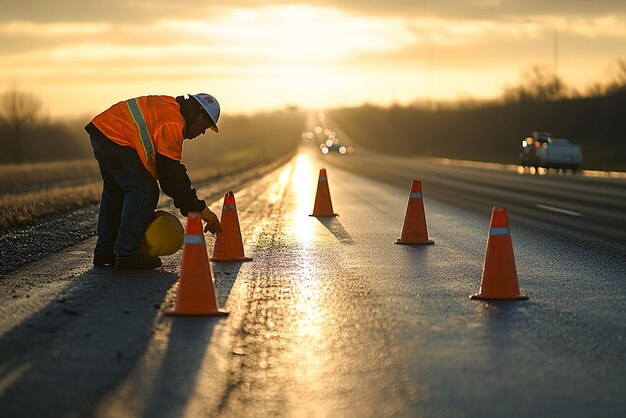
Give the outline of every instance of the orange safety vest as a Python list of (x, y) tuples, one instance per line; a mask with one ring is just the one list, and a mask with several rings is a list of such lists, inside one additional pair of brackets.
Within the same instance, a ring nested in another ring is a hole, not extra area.
[(98, 115), (91, 121), (104, 135), (114, 142), (122, 146), (129, 146), (135, 149), (143, 164), (156, 180), (158, 180), (155, 161), (157, 153), (177, 161), (182, 161), (182, 146), (184, 138), (183, 134), (185, 125), (185, 121), (180, 111), (180, 107), (175, 98), (168, 96), (156, 96), (152, 95), (139, 97), (120, 102)]

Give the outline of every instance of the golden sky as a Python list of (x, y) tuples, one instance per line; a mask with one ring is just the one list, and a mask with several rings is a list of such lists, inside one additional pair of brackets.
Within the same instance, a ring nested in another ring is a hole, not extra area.
[(516, 83), (521, 72), (535, 64), (556, 70), (566, 83), (581, 88), (604, 79), (618, 58), (626, 58), (626, 1), (602, 0), (539, 1), (531, 0), (408, 1), (404, 0), (272, 1), (241, 0), (218, 2), (191, 0), (174, 2), (170, 0), (0, 0), (0, 92), (16, 83), (21, 90), (37, 93), (51, 116), (94, 115), (117, 101), (144, 94), (180, 94), (206, 92), (217, 96), (225, 112), (240, 113), (297, 105), (308, 109), (363, 104), (406, 104), (419, 100), (447, 100), (497, 97), (505, 86)]

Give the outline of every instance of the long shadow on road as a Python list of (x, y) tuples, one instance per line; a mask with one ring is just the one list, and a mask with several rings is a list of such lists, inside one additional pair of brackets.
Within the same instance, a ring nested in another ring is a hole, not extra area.
[(177, 278), (174, 274), (161, 272), (120, 274), (110, 270), (92, 270), (76, 277), (61, 293), (60, 297), (44, 306), (35, 314), (23, 321), (0, 338), (0, 417), (60, 417), (86, 409), (109, 388), (124, 377), (144, 352), (153, 334), (154, 322), (166, 294)]
[(218, 317), (174, 317), (168, 343), (167, 350), (155, 379), (153, 390), (147, 401), (146, 407), (142, 416), (147, 418), (158, 417), (177, 417), (181, 416), (188, 400), (193, 393), (196, 385), (197, 375), (201, 367), (214, 327), (219, 321)]
[(215, 280), (216, 289), (218, 294), (218, 306), (224, 306), (242, 266), (245, 262), (235, 261), (233, 262), (214, 262), (212, 263)]
[(342, 243), (348, 244), (352, 244), (353, 240), (351, 236), (336, 217), (322, 217), (316, 219), (326, 228)]
[[(146, 403), (142, 416), (146, 418), (172, 418), (181, 416), (189, 399), (193, 396), (205, 356), (212, 337), (214, 328), (220, 321), (219, 317), (172, 317), (172, 324), (165, 355), (154, 380), (154, 385)], [(218, 306), (223, 307), (235, 282), (243, 262), (213, 263), (213, 270), (215, 278), (215, 284), (218, 291)]]

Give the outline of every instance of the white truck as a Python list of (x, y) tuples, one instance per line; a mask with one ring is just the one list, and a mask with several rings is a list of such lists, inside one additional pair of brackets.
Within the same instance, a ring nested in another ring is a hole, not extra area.
[(572, 170), (572, 172), (579, 172), (582, 166), (583, 160), (583, 150), (581, 145), (572, 144), (568, 139), (558, 138), (552, 137), (551, 133), (547, 132), (532, 132), (532, 135), (522, 140), (522, 147), (520, 155), (521, 163), (522, 167), (534, 167), (535, 169), (541, 167), (548, 169), (553, 168), (555, 169)]

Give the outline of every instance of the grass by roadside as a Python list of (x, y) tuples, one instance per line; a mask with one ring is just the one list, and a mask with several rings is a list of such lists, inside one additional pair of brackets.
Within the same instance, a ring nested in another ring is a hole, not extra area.
[[(0, 230), (11, 227), (36, 223), (40, 218), (68, 211), (99, 202), (102, 190), (102, 184), (97, 171), (95, 179), (90, 181), (93, 176), (92, 165), (97, 170), (97, 163), (93, 160), (83, 162), (64, 162), (33, 164), (27, 164), (23, 166), (13, 166), (14, 172), (8, 166), (0, 167), (0, 212)], [(190, 168), (188, 172), (195, 187), (214, 178), (248, 170), (269, 163), (274, 159), (267, 159), (251, 150), (246, 152), (238, 152), (235, 158), (226, 158), (217, 165)], [(40, 190), (21, 192), (14, 186), (18, 184), (31, 187), (40, 184), (47, 186)], [(86, 184), (76, 185), (68, 185), (65, 181), (85, 177)], [(170, 198), (162, 193), (160, 198), (163, 205)]]
[(21, 189), (43, 184), (58, 182), (82, 178), (98, 178), (99, 174), (98, 163), (94, 160), (77, 160), (73, 161), (62, 161), (39, 163), (18, 164), (0, 165), (0, 194), (9, 193), (19, 193)]
[[(220, 121), (220, 136), (199, 139), (185, 143), (183, 161), (195, 188), (228, 175), (242, 173), (253, 173), (255, 169), (280, 160), (294, 151), (299, 141), (304, 120), (304, 114), (292, 111), (276, 111), (249, 116), (241, 115), (226, 115)], [(20, 225), (35, 224), (43, 217), (68, 211), (99, 202), (102, 186), (98, 165), (94, 158), (86, 160), (0, 165), (0, 230)], [(57, 151), (64, 151), (66, 156), (76, 155), (75, 150), (66, 148), (59, 142)], [(166, 202), (168, 198), (162, 194), (162, 202)]]
[(101, 184), (95, 182), (86, 185), (58, 188), (20, 194), (16, 194), (0, 195), (0, 229), (20, 225), (33, 223), (39, 218), (65, 211), (72, 210), (90, 204), (98, 202), (101, 194)]

